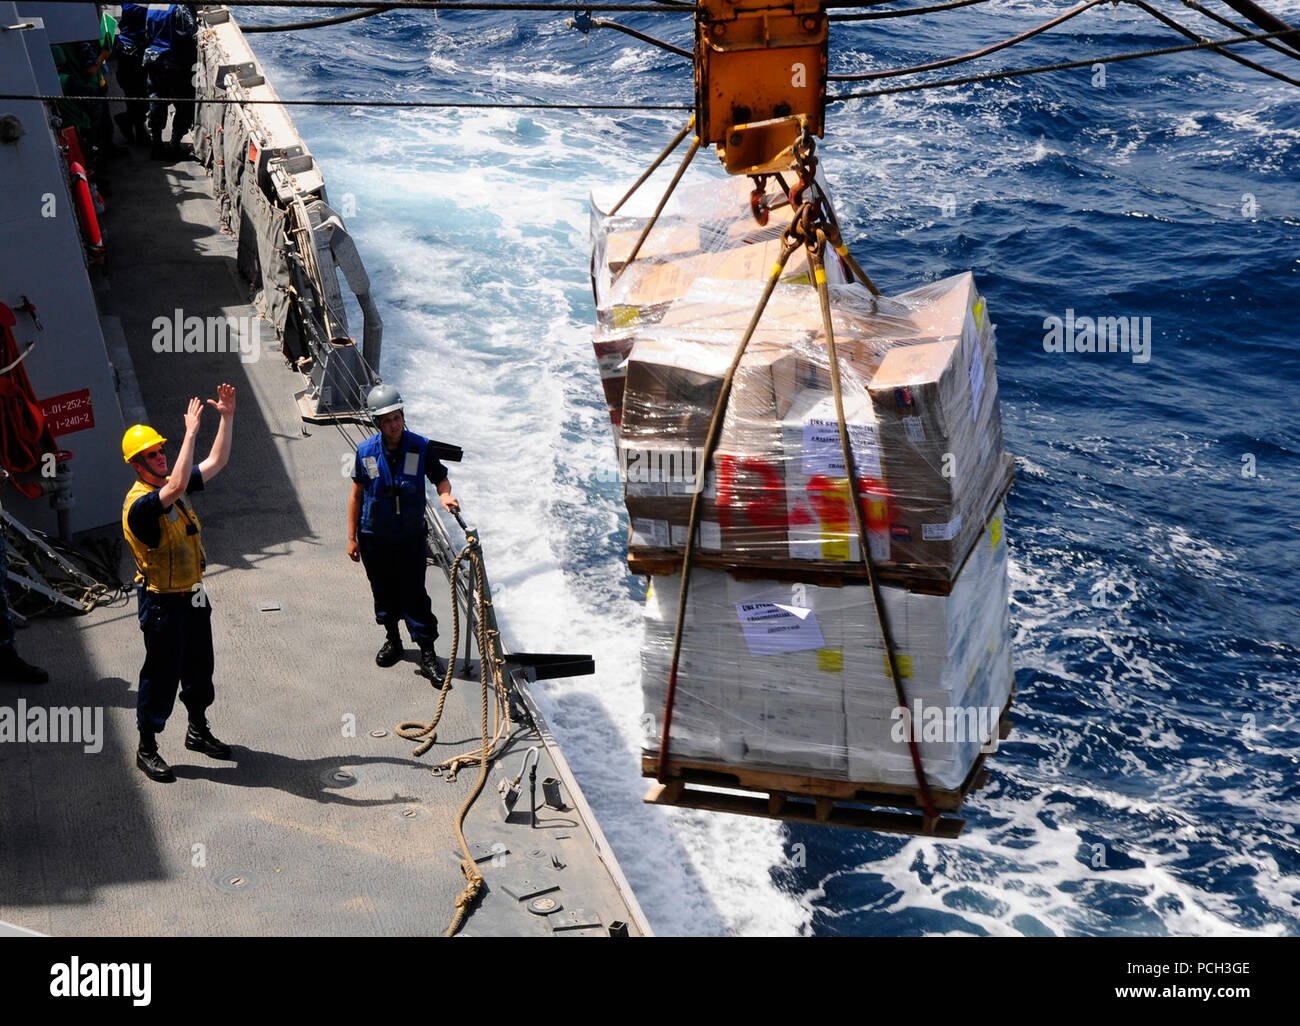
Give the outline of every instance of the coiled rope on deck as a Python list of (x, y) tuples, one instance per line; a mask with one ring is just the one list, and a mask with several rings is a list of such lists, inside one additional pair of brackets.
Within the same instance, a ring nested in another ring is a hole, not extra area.
[[(491, 602), (486, 596), (483, 564), (477, 536), (469, 533), (466, 544), (457, 555), (449, 575), (453, 616), (453, 641), (440, 689), (439, 699), (432, 721), (404, 721), (395, 728), (400, 737), (421, 742), (411, 754), (419, 758), (436, 742), (436, 729), (442, 717), (454, 670), (454, 662), (460, 636), (460, 606), (457, 593), (458, 576), (464, 562), (473, 568), (477, 606), (474, 619), (480, 661), (482, 748), (443, 760), (432, 768), (434, 772), (446, 771), (446, 779), (453, 782), (460, 766), (478, 763), (481, 768), (476, 783), (458, 811), (454, 826), (463, 857), (460, 864), (467, 884), (455, 901), (456, 911), (445, 933), (449, 938), (459, 931), (483, 888), (484, 880), (471, 852), (464, 831), (465, 818), (485, 786), (489, 766), (500, 753), (499, 746), (503, 737), (509, 737), (510, 713), (504, 685), (504, 658), (499, 651), (499, 631), (492, 625)], [(489, 733), (488, 716), (488, 698), (489, 682), (496, 695), (495, 727)]]

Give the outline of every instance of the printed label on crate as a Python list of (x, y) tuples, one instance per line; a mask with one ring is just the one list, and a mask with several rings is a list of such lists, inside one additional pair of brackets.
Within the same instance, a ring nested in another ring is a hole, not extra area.
[(761, 656), (825, 648), (825, 642), (814, 612), (810, 609), (774, 603), (738, 603), (735, 608), (751, 656)]
[(818, 649), (817, 654), (818, 669), (823, 672), (834, 673), (839, 673), (843, 671), (843, 649)]
[(830, 561), (849, 561), (851, 556), (849, 535), (843, 534), (832, 535), (827, 534), (822, 534), (821, 555), (823, 560)]
[[(802, 471), (806, 476), (823, 475), (843, 477), (847, 475), (837, 421), (820, 418), (808, 418), (803, 425), (802, 454)], [(878, 439), (875, 426), (865, 424), (849, 424), (848, 430), (858, 477), (882, 478)]]
[(701, 549), (721, 550), (721, 537), (720, 524), (716, 522), (701, 521), (699, 528), (700, 545)]
[(958, 515), (947, 523), (929, 524), (922, 524), (922, 541), (950, 541), (958, 535), (961, 529), (962, 516)]
[(636, 547), (668, 548), (669, 543), (668, 521), (645, 518), (633, 518), (632, 523), (632, 533), (631, 544)]
[(904, 420), (905, 429), (909, 440), (915, 443), (923, 443), (926, 439), (922, 419), (919, 417), (909, 417)]
[[(681, 497), (690, 498), (695, 494), (696, 478), (692, 470), (680, 480), (670, 479), (666, 480), (665, 485), (666, 494), (671, 497)], [(702, 498), (717, 498), (717, 471), (709, 471), (705, 477)]]
[[(902, 654), (895, 654), (895, 666), (897, 673), (898, 679), (912, 679), (914, 675), (912, 659), (910, 655)], [(885, 654), (881, 652), (882, 663), (882, 667), (887, 677), (888, 675), (888, 660)]]
[(625, 483), (625, 492), (628, 497), (663, 497), (665, 493), (665, 487), (663, 482), (657, 481), (653, 482), (633, 479), (629, 477)]

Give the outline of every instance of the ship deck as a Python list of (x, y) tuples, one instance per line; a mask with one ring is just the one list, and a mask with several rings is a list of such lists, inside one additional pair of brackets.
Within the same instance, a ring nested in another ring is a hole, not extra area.
[[(303, 425), (292, 395), (303, 379), (285, 366), (271, 331), (264, 331), (261, 359), (247, 364), (232, 354), (154, 353), (151, 343), (155, 316), (254, 316), (231, 239), (220, 231), (207, 177), (196, 162), (150, 163), (138, 148), (116, 162), (106, 229), (108, 272), (97, 284), (102, 316), (119, 320), (148, 422), (167, 435), (173, 460), (189, 396), (212, 396), (222, 380), (236, 385), (238, 400), (230, 465), (196, 498), (210, 564), (204, 581), (213, 605), (217, 700), (209, 715), (215, 734), (235, 747), (233, 761), (217, 761), (183, 749), (184, 711), (180, 704), (158, 742), (178, 779), (167, 785), (148, 780), (134, 765), (136, 680), (144, 653), (134, 597), (80, 616), (37, 619), (19, 633), (19, 651), (51, 672), (48, 685), (0, 689), (0, 702), (55, 707), (103, 707), (102, 750), (92, 753), (75, 743), (0, 744), (0, 922), (53, 935), (424, 935), (444, 932), (463, 884), (453, 820), (478, 779), (477, 766), (464, 767), (452, 781), (429, 771), (433, 763), (480, 746), (481, 692), (476, 673), (453, 686), (433, 750), (417, 760), (393, 728), (402, 720), (431, 720), (438, 693), (414, 671), (417, 652), (408, 642), (404, 662), (385, 670), (373, 662), (384, 633), (375, 625), (364, 570), (346, 557), (345, 515), (352, 450), (335, 426)], [(480, 863), (488, 886), (461, 935), (605, 934), (615, 921), (644, 933), (644, 919), (580, 794), (563, 786), (564, 810), (543, 807), (529, 826), (527, 776), (516, 812), (504, 820), (495, 788), (499, 776), (514, 776), (528, 747), (543, 745), (538, 776), (570, 781), (563, 757), (541, 722), (519, 727), (466, 821), (467, 838), (492, 857)], [(440, 623), (439, 655), (447, 656), (453, 620), (445, 577), (432, 566), (426, 580)], [(455, 424), (411, 425), (415, 429), (464, 444), (468, 463), (450, 466), (453, 485), (473, 475), (473, 441), (455, 437)], [(541, 890), (563, 908), (550, 916), (531, 913), (522, 897)], [(200, 459), (211, 444), (217, 416), (208, 409), (197, 451)], [(122, 494), (132, 481), (123, 467)]]

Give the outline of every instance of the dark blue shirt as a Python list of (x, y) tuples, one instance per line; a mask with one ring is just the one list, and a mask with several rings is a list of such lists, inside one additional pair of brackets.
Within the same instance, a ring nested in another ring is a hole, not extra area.
[(189, 4), (172, 4), (165, 7), (151, 4), (146, 16), (145, 39), (148, 44), (143, 61), (147, 66), (157, 61), (162, 67), (174, 69), (189, 67), (195, 59), (196, 47), (197, 23)]
[(126, 3), (122, 5), (122, 12), (118, 22), (118, 33), (117, 42), (119, 52), (130, 55), (139, 55), (143, 50), (146, 40), (146, 25), (147, 5)]
[[(141, 496), (133, 503), (128, 512), (127, 519), (128, 525), (132, 533), (149, 548), (157, 547), (161, 541), (161, 528), (158, 520), (173, 507), (163, 507), (159, 497), (159, 490), (155, 489), (149, 493)], [(198, 467), (194, 465), (186, 490), (186, 494), (203, 490), (204, 484), (202, 474)]]

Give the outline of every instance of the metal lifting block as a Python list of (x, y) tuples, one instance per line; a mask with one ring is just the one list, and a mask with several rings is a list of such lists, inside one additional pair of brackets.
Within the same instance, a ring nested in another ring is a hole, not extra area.
[(823, 3), (799, 0), (783, 3), (767, 0), (698, 0), (696, 11), (695, 75), (697, 132), (702, 143), (715, 145), (726, 170), (733, 174), (769, 173), (793, 167), (790, 151), (805, 122), (810, 133), (823, 135), (828, 41), (828, 23)]

